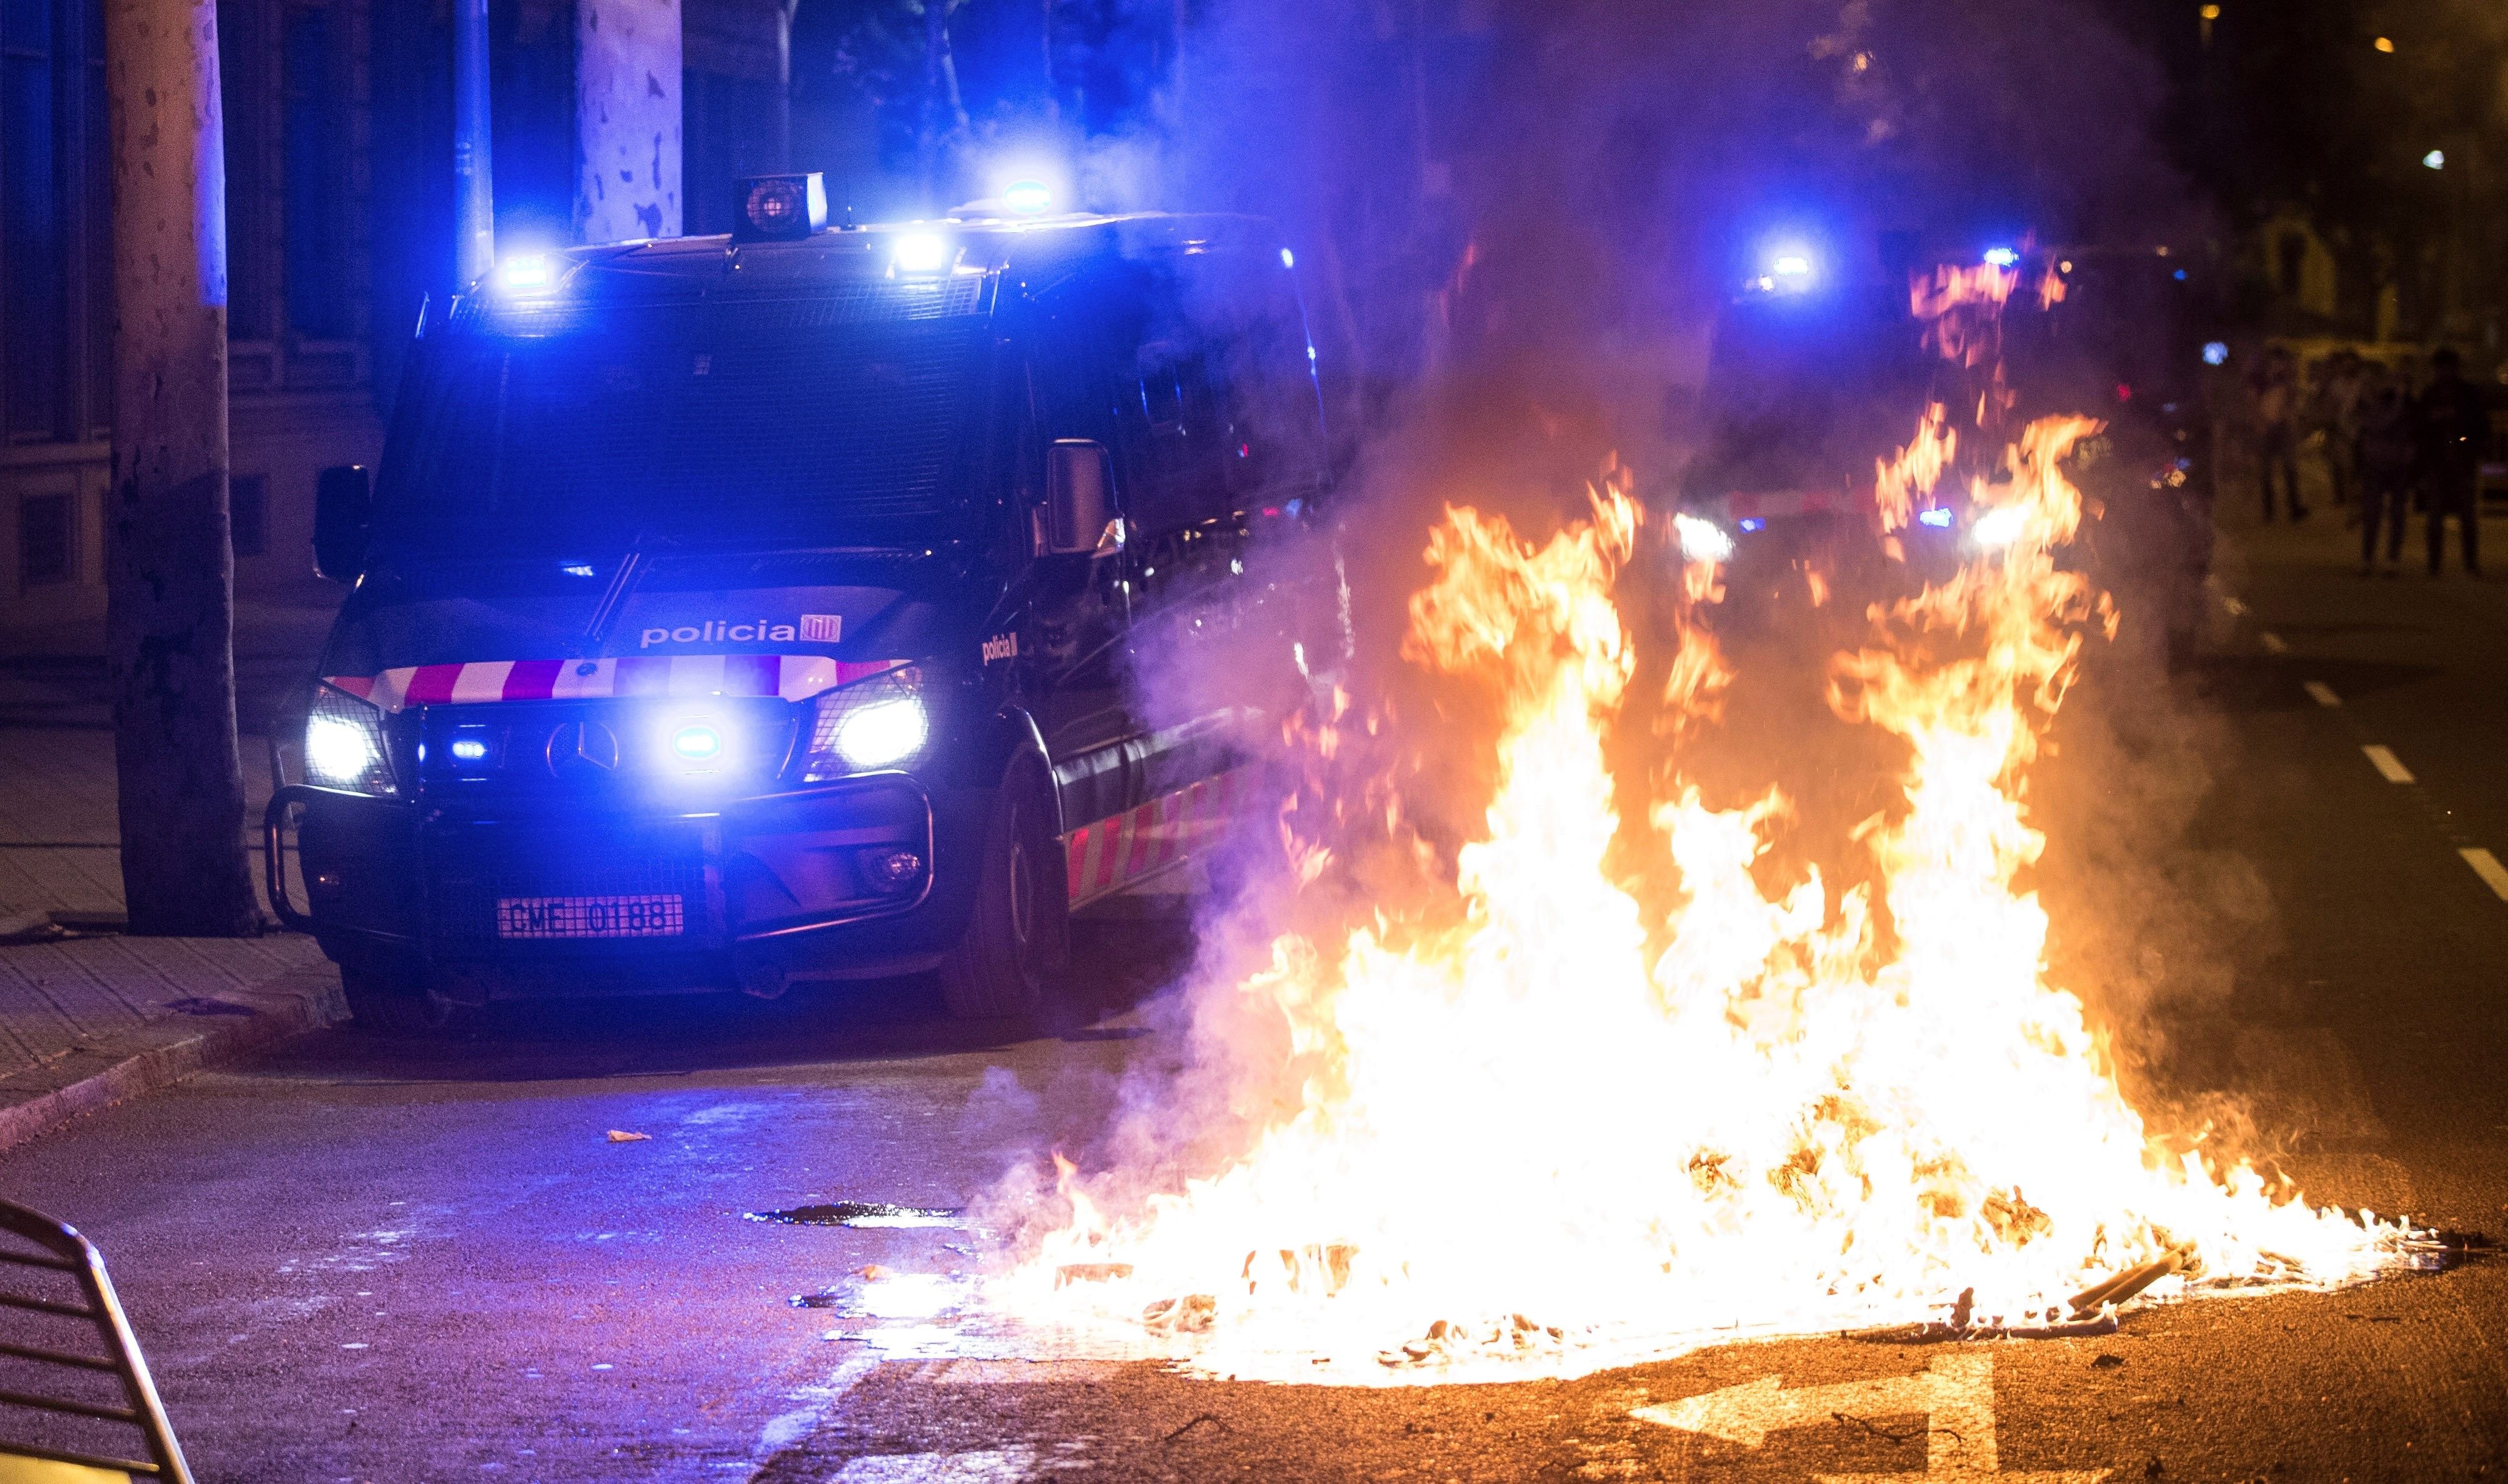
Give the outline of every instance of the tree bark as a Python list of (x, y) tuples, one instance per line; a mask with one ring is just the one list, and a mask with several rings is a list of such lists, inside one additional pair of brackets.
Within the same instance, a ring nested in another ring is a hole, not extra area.
[(578, 149), (575, 225), (579, 241), (597, 243), (678, 237), (682, 228), (682, 130), (683, 40), (680, 0), (578, 0), (575, 8)]
[(116, 397), (107, 517), (108, 659), (113, 694), (123, 872), (130, 930), (141, 935), (245, 936), (262, 926), (242, 840), (243, 793), (236, 728), (232, 559), (229, 524), (224, 192), (214, 0), (108, 0), (106, 41), (112, 151)]

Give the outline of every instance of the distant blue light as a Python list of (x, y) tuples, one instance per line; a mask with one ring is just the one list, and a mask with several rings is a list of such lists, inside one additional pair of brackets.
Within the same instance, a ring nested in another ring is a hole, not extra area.
[(560, 571), (565, 575), (578, 577), (589, 578), (596, 575), (596, 570), (592, 565), (583, 563), (570, 563), (561, 565)]
[(2179, 269), (2173, 272), (2173, 278), (2178, 281), (2186, 281), (2189, 276), (2187, 271), (2183, 269)]
[(1294, 255), (1291, 249), (1287, 247), (1280, 248), (1279, 256), (1284, 269), (1294, 269), (1295, 263)]
[(1987, 250), (1983, 256), (1985, 262), (1996, 267), (2007, 268), (2015, 266), (2019, 260), (2019, 255), (2014, 249), (2005, 246), (1997, 246)]
[(1917, 514), (1917, 519), (1921, 525), (1936, 529), (1945, 529), (1951, 526), (1953, 519), (1952, 511), (1942, 507), (1927, 508)]
[(2201, 353), (2203, 362), (2207, 365), (2216, 367), (2226, 364), (2230, 354), (2229, 348), (2224, 342), (2214, 341), (2204, 344)]
[(1751, 517), (1741, 519), (1738, 523), (1739, 529), (1747, 533), (1753, 533), (1764, 529), (1765, 521), (1761, 518)]

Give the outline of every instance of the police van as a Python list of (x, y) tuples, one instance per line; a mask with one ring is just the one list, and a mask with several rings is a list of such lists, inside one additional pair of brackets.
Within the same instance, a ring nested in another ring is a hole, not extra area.
[[(1221, 215), (1029, 215), (974, 207), (945, 220), (830, 229), (815, 174), (742, 181), (735, 233), (518, 256), (422, 319), (377, 469), (328, 469), (317, 487), (315, 567), (354, 585), (329, 634), (265, 819), (274, 906), (335, 960), (360, 1021), (423, 1031), (498, 998), (733, 986), (771, 996), (794, 981), (936, 974), (952, 1015), (1020, 1019), (1051, 1008), (1063, 976), (1070, 910), (1177, 866), (1219, 838), (1256, 797), (1244, 739), (1296, 682), (1278, 605), (1245, 571), (1251, 544), (1312, 523), (1327, 475), (1313, 357), (1287, 247), (1268, 221)], [(1206, 705), (1152, 704), (1139, 675), (1230, 669)]]

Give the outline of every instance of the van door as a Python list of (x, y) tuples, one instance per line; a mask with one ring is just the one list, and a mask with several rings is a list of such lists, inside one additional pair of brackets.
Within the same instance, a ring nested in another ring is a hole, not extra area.
[[(1129, 625), (1131, 590), (1128, 556), (1040, 558), (1030, 612), (1033, 651), (1020, 657), (1033, 682), (1035, 716), (1058, 775), (1077, 762), (1078, 775), (1059, 778), (1066, 828), (1116, 813), (1135, 802), (1136, 790), (1104, 756), (1138, 730), (1123, 692), (1125, 639)], [(1046, 447), (1058, 438), (1085, 438), (1115, 447), (1114, 388), (1106, 375), (1109, 337), (1086, 285), (1070, 285), (1040, 315), (1025, 348), (1026, 424), (1018, 454), (1029, 482), (1041, 492)], [(1128, 507), (1129, 480), (1118, 459), (1115, 495), (1119, 511)]]

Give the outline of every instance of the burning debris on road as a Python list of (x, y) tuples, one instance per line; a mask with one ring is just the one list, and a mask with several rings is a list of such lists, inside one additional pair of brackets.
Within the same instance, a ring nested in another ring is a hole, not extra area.
[[(1594, 494), (1591, 516), (1537, 543), (1474, 508), (1450, 507), (1426, 545), (1430, 581), (1411, 599), (1406, 659), (1494, 695), (1503, 721), (1482, 830), (1449, 857), (1417, 843), (1427, 905), (1377, 910), (1335, 942), (1283, 932), (1264, 972), (1207, 991), (1197, 1010), (1216, 1028), (1268, 1024), (1286, 1057), (1281, 1098), (1237, 1156), (1182, 1182), (1119, 1169), (1087, 1179), (1056, 1156), (1068, 1218), (986, 1296), (1015, 1317), (1075, 1332), (1157, 1339), (1197, 1368), (1247, 1376), (1577, 1372), (1729, 1338), (1918, 1324), (1950, 1337), (2107, 1332), (2124, 1304), (2219, 1286), (2347, 1282), (2397, 1261), (2406, 1229), (2311, 1206), (2251, 1166), (2146, 1128), (2080, 997), (2047, 977), (2047, 909), (2020, 879), (2045, 845), (2024, 802), (2027, 776), (2090, 634), (2112, 632), (2113, 609), (2060, 555), (2084, 517), (2065, 464), (2095, 423), (2047, 418), (2021, 430), (1998, 471), (1968, 491), (2006, 535), (1911, 597), (1872, 610), (1867, 641), (1830, 663), (1829, 707), (1901, 745), (1898, 801), (1856, 832), (1877, 883), (1833, 890), (1817, 866), (1773, 884), (1764, 857), (1790, 805), (1776, 788), (1716, 808), (1682, 760), (1734, 676), (1700, 614), (1719, 595), (1715, 563), (1686, 560), (1661, 695), (1639, 693), (1640, 637), (1623, 618), (1614, 586), (1656, 534), (1616, 474)], [(1636, 724), (1660, 739), (1644, 828), (1678, 878), (1671, 898), (1623, 880), (1621, 798), (1608, 738)], [(1311, 784), (1281, 815), (1302, 883), (1336, 865), (1316, 817), (1341, 818), (1354, 802)], [(1926, 493), (1946, 468), (1937, 409), (1882, 483)], [(1345, 694), (1297, 740), (1320, 778), (1363, 709)], [(2013, 289), (2015, 275), (1984, 273), (1934, 308), (1966, 323)], [(1402, 830), (1399, 799), (1371, 779), (1365, 808)], [(1508, 1220), (1490, 1220), (1490, 1189), (1512, 1192)], [(1246, 1055), (1215, 1028), (1201, 1055)], [(1978, 334), (1941, 337), (1943, 354), (1968, 353)]]

